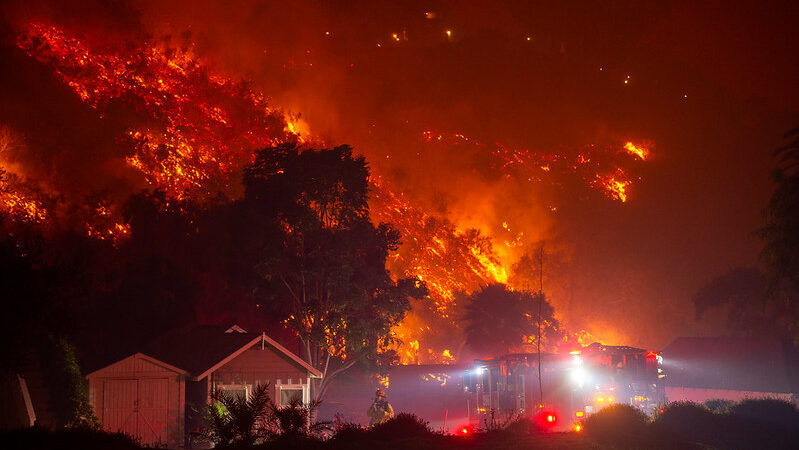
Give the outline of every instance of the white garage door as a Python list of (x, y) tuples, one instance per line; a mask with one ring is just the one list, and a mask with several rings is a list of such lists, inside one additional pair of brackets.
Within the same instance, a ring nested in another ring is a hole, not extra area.
[(129, 379), (105, 380), (104, 385), (103, 408), (103, 421), (105, 430), (113, 432), (119, 431), (130, 435), (139, 439), (141, 444), (152, 445), (167, 442), (168, 378), (144, 378), (142, 379)]

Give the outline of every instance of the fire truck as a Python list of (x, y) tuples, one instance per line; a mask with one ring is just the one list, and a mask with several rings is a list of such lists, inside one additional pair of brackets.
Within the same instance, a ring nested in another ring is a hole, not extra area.
[(464, 390), (468, 397), (469, 420), (471, 426), (479, 428), (501, 417), (529, 416), (553, 431), (571, 429), (586, 416), (614, 403), (627, 403), (640, 408), (651, 415), (665, 401), (661, 367), (662, 358), (655, 352), (624, 346), (608, 346), (595, 343), (566, 354), (532, 353), (509, 354), (485, 360), (478, 360), (464, 373)]

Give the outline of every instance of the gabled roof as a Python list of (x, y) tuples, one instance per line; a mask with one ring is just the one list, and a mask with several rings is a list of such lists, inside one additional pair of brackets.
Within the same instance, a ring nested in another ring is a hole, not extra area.
[(786, 356), (782, 344), (776, 339), (708, 338), (680, 337), (662, 351), (663, 363), (667, 386), (777, 393), (792, 393), (791, 385), (786, 364)]
[(234, 332), (226, 333), (226, 328), (210, 325), (202, 325), (172, 331), (160, 337), (147, 346), (147, 353), (176, 366), (185, 368), (195, 380), (201, 380), (254, 345), (263, 341), (265, 345), (268, 345), (316, 378), (321, 377), (320, 372), (264, 334)]
[(264, 333), (262, 333), (262, 337), (265, 343), (273, 347), (280, 352), (311, 373), (312, 378), (321, 378), (322, 374), (319, 370), (315, 368), (303, 360), (292, 352), (282, 346)]
[(121, 363), (131, 358), (144, 360), (153, 364), (182, 375), (189, 375), (188, 371), (172, 365), (143, 353), (139, 352), (101, 368), (90, 373), (85, 376), (87, 378), (91, 377), (100, 372), (113, 365)]

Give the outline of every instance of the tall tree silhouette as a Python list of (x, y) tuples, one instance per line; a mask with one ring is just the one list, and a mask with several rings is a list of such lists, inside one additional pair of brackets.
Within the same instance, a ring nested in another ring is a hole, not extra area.
[(757, 232), (764, 244), (761, 253), (761, 259), (766, 267), (769, 282), (768, 296), (769, 300), (792, 311), (794, 335), (799, 337), (799, 267), (799, 126), (788, 131), (784, 136), (790, 142), (774, 151), (774, 155), (780, 163), (773, 176), (776, 188), (763, 212), (764, 226)]
[(299, 335), (302, 357), (324, 374), (313, 387), (313, 395), (318, 401), (336, 376), (358, 363), (378, 364), (382, 359), (396, 357), (387, 348), (394, 341), (389, 329), (401, 320), (410, 307), (409, 298), (425, 296), (427, 292), (422, 283), (410, 278), (393, 281), (386, 269), (386, 258), (399, 247), (399, 232), (385, 224), (373, 225), (370, 221), (367, 199), (369, 170), (364, 158), (352, 156), (352, 148), (344, 146), (316, 151), (299, 149), (294, 145), (288, 144), (258, 152), (254, 162), (246, 171), (244, 181), (246, 190), (243, 205), (257, 221), (269, 222), (278, 233), (276, 241), (265, 241), (258, 269), (264, 283), (258, 288), (267, 313), (280, 318)]
[(559, 332), (559, 324), (554, 315), (554, 310), (543, 294), (509, 290), (504, 284), (492, 284), (473, 294), (466, 305), (466, 313), (464, 318), (467, 322), (466, 333), (467, 344), (475, 351), (483, 356), (494, 356), (511, 351), (522, 349), (525, 343), (535, 343), (537, 332), (539, 306), (541, 313), (542, 339), (542, 348), (557, 339)]

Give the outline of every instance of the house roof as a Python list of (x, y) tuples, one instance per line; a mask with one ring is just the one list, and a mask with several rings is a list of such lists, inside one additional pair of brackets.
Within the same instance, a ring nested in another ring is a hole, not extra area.
[(260, 334), (236, 332), (225, 332), (227, 328), (211, 325), (201, 325), (172, 331), (158, 338), (146, 347), (145, 353), (175, 366), (183, 368), (191, 374), (195, 380), (201, 380), (217, 369), (256, 344), (262, 341), (290, 360), (295, 364), (306, 370), (314, 377), (322, 377), (320, 372), (264, 334)]
[(792, 392), (790, 379), (786, 364), (786, 355), (781, 343), (774, 339), (712, 338), (682, 337), (677, 339), (662, 351), (663, 363), (667, 386), (777, 393), (788, 393)]
[(109, 365), (96, 370), (86, 375), (85, 377), (89, 378), (99, 373), (112, 365), (118, 364), (130, 359), (141, 359), (176, 373), (184, 375), (188, 375), (187, 371), (178, 367), (176, 367), (168, 363), (143, 353), (139, 352), (115, 362)]

